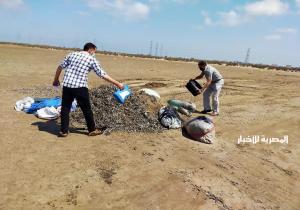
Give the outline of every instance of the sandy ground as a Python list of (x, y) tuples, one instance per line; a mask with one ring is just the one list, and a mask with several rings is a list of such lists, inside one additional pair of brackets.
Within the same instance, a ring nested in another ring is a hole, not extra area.
[[(65, 140), (56, 136), (58, 128), (55, 122), (47, 122), (26, 114), (14, 111), (13, 106), (16, 101), (25, 95), (13, 90), (51, 84), (57, 64), (65, 55), (67, 51), (0, 45), (0, 114), (0, 209), (204, 209), (271, 209), (294, 210), (300, 209), (300, 149), (299, 145), (300, 129), (300, 95), (299, 91), (300, 73), (232, 67), (217, 66), (225, 78), (225, 86), (221, 94), (221, 115), (215, 118), (217, 139), (212, 146), (192, 141), (183, 137), (180, 130), (165, 131), (159, 134), (138, 134), (115, 133), (111, 135), (90, 138), (81, 132), (71, 133)], [(184, 84), (198, 73), (196, 63), (172, 62), (168, 61), (97, 55), (105, 68), (112, 76), (129, 84), (134, 88), (149, 82), (161, 83), (163, 87), (155, 89), (162, 95), (163, 101), (173, 98), (195, 101), (200, 110), (202, 97), (193, 98), (185, 89)], [(289, 138), (288, 145), (279, 143), (267, 144), (262, 143), (238, 145), (237, 141), (240, 135), (264, 135), (268, 137), (282, 137), (287, 134)], [(90, 87), (105, 83), (92, 73), (90, 77)]]

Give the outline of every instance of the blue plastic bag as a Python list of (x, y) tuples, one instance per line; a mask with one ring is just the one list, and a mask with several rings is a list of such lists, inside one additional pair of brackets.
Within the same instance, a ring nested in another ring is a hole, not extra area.
[(52, 106), (56, 108), (60, 106), (61, 106), (62, 101), (60, 97), (56, 97), (54, 98), (48, 98), (40, 99), (39, 101), (32, 104), (31, 103), (31, 107), (23, 111), (25, 111), (25, 112), (30, 114), (34, 113), (38, 110), (45, 107), (52, 107)]

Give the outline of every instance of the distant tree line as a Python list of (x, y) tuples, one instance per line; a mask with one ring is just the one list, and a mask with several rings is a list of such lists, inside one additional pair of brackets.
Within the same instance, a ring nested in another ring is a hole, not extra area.
[[(300, 67), (286, 66), (273, 65), (261, 64), (246, 63), (240, 62), (213, 60), (207, 60), (208, 63), (221, 65), (230, 66), (234, 66), (251, 67), (263, 69), (271, 69), (287, 71), (296, 71), (300, 72)], [(121, 52), (101, 51), (96, 51), (98, 52), (105, 55), (123, 56), (132, 57), (145, 58), (158, 59), (162, 59), (172, 61), (194, 62), (198, 62), (198, 59), (194, 58), (175, 57), (163, 56), (164, 57), (159, 56), (155, 56), (143, 54), (133, 54)], [(77, 48), (73, 48), (44, 45), (30, 44), (24, 43), (4, 42), (0, 42), (0, 44), (7, 44), (23, 46), (28, 47), (34, 47), (50, 49), (64, 50), (79, 51), (83, 49)]]

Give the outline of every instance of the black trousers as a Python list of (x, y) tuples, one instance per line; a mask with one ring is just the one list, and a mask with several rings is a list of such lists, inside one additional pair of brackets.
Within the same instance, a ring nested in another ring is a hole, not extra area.
[(89, 133), (95, 130), (95, 124), (93, 116), (93, 111), (92, 113), (91, 107), (88, 88), (83, 87), (79, 88), (73, 88), (63, 87), (62, 98), (61, 120), (61, 130), (64, 134), (65, 133), (69, 131), (69, 115), (72, 103), (74, 99), (76, 99), (78, 104), (82, 111), (84, 115), (88, 129)]

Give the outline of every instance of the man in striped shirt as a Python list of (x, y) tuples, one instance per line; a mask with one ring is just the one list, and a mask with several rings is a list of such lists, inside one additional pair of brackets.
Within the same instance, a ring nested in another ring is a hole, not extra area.
[(89, 136), (94, 136), (102, 133), (97, 129), (96, 129), (90, 102), (88, 87), (88, 73), (92, 70), (100, 77), (116, 86), (120, 89), (124, 88), (122, 84), (110, 77), (103, 69), (95, 57), (96, 47), (93, 43), (86, 43), (82, 52), (72, 52), (68, 54), (61, 64), (57, 68), (53, 83), (54, 86), (60, 86), (59, 77), (63, 68), (64, 70), (62, 101), (61, 120), (61, 125), (60, 136), (65, 137), (69, 134), (69, 114), (72, 103), (74, 99), (76, 99), (84, 115), (87, 125), (89, 133)]

